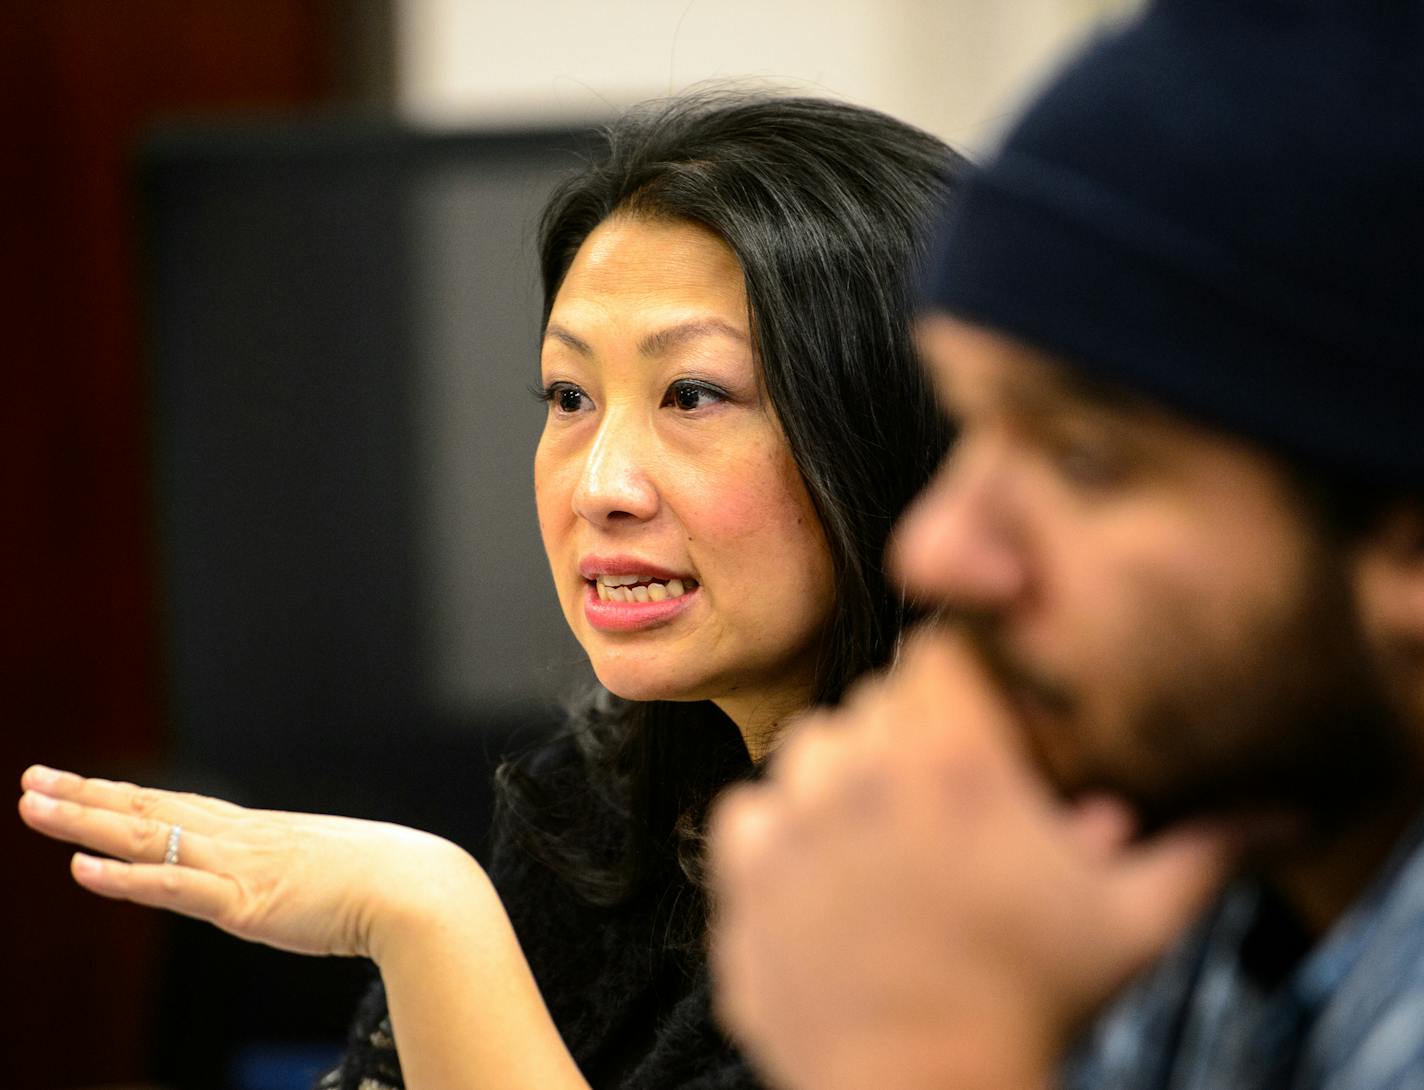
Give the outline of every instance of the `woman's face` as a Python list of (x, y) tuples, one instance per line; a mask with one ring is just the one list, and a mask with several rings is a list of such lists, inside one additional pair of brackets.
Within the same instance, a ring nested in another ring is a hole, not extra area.
[(534, 466), (540, 528), (564, 614), (604, 686), (629, 699), (714, 700), (747, 734), (805, 706), (811, 694), (818, 642), (834, 604), (831, 563), (823, 532), (762, 385), (752, 346), (742, 272), (732, 251), (715, 234), (687, 222), (613, 217), (592, 232), (576, 255), (553, 305), (542, 348), (541, 373), (549, 410)]

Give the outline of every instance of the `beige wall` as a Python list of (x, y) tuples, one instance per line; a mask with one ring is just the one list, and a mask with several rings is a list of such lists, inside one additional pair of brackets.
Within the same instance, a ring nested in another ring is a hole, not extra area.
[(894, 113), (970, 150), (985, 146), (1024, 91), (1065, 48), (1107, 18), (1135, 7), (1133, 0), (396, 0), (397, 98), (404, 116), (431, 126), (596, 119), (632, 102), (680, 90), (708, 80), (750, 80), (845, 98)]

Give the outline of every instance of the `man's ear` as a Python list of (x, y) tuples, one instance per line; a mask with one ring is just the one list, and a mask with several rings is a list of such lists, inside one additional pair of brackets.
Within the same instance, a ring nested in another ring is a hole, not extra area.
[(1367, 631), (1383, 644), (1401, 650), (1407, 648), (1424, 649), (1424, 505), (1410, 504), (1391, 512), (1360, 544), (1357, 555), (1357, 585), (1361, 618)]

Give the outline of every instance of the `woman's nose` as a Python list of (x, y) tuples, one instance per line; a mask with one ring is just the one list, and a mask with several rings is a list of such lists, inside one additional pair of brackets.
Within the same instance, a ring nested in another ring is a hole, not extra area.
[(635, 424), (616, 415), (609, 415), (598, 430), (589, 449), (573, 498), (575, 514), (596, 525), (647, 521), (655, 515), (659, 506), (659, 495), (653, 479), (654, 467), (650, 464), (651, 442)]
[(890, 559), (898, 580), (913, 597), (925, 604), (976, 611), (992, 611), (1009, 603), (1024, 589), (1027, 578), (1023, 553), (1008, 515), (1008, 498), (1001, 492), (1012, 486), (982, 462), (978, 466), (956, 454), (950, 458), (903, 518), (894, 535)]

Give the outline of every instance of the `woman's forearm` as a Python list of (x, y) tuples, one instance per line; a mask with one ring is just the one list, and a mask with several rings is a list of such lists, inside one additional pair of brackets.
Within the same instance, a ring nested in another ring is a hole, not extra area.
[(587, 1090), (588, 1085), (579, 1072), (547, 1010), (498, 895), (482, 869), (471, 858), (465, 866), (441, 870), (442, 890), (423, 892), (421, 902), (382, 925), (375, 955), (385, 984), (393, 1032), (407, 1090), (519, 1090)]

